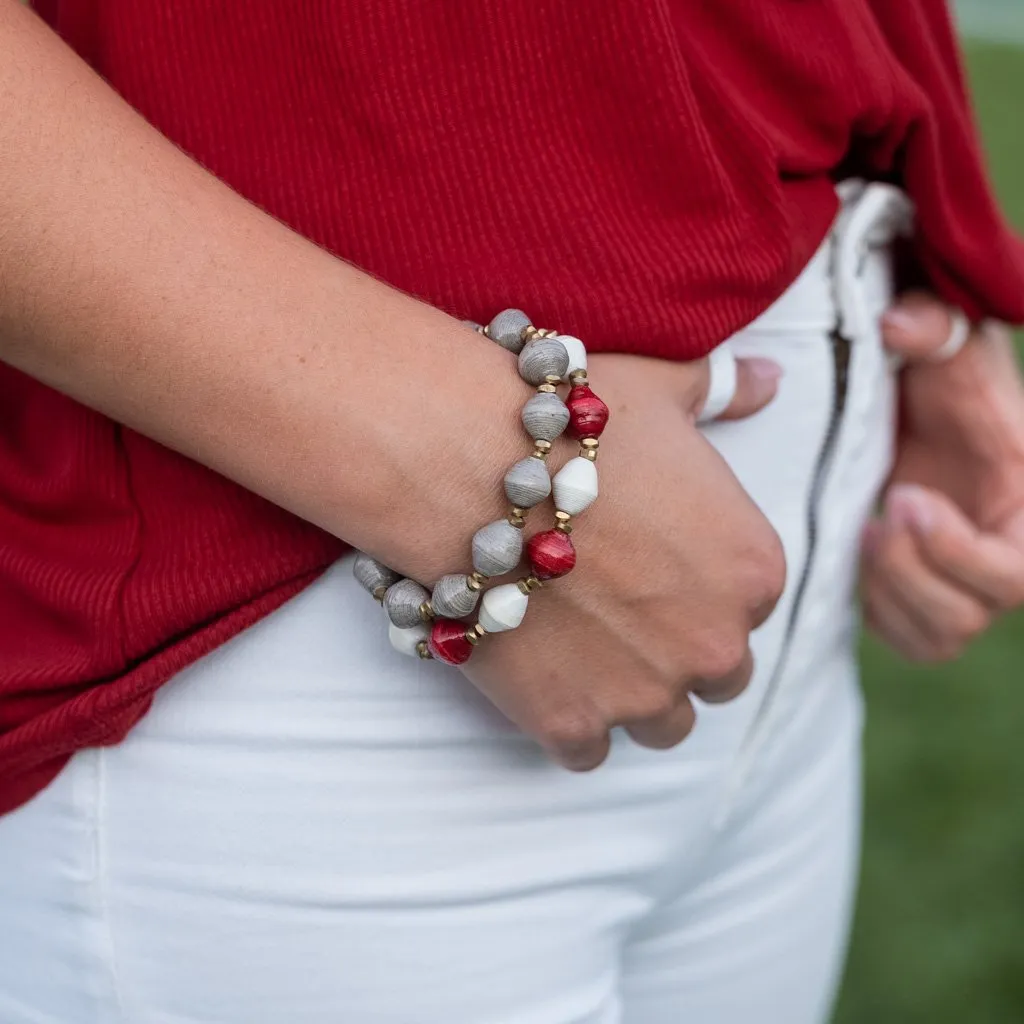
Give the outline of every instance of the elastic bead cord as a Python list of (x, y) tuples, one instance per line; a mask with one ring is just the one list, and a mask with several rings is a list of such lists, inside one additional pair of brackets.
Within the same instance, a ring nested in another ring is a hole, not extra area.
[[(530, 594), (548, 580), (565, 575), (575, 566), (576, 552), (570, 537), (573, 519), (597, 498), (596, 460), (600, 435), (608, 419), (608, 407), (588, 388), (586, 349), (578, 338), (534, 327), (522, 310), (503, 310), (486, 327), (467, 320), (466, 325), (517, 356), (520, 376), (536, 389), (520, 414), (524, 428), (533, 441), (533, 452), (506, 472), (503, 485), (510, 504), (506, 516), (479, 529), (472, 540), (473, 572), (442, 576), (430, 593), (420, 584), (404, 577), (364, 554), (358, 552), (353, 572), (359, 582), (384, 606), (390, 621), (389, 638), (399, 652), (456, 665), (464, 663), (486, 634), (517, 628), (526, 613)], [(554, 493), (556, 528), (534, 535), (525, 546), (532, 573), (514, 583), (483, 589), (490, 579), (504, 575), (519, 565), (524, 550), (523, 531), (529, 510)], [(552, 479), (546, 464), (553, 442), (567, 430), (580, 441), (579, 456), (569, 461)], [(459, 620), (472, 614), (480, 604), (477, 622), (468, 628)], [(558, 387), (565, 382), (571, 386), (566, 402), (559, 397)]]

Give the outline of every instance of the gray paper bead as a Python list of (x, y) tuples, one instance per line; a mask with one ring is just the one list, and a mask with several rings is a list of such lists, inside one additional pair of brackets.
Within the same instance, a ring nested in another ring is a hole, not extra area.
[(526, 345), (519, 354), (519, 371), (522, 378), (532, 385), (541, 385), (548, 375), (561, 379), (568, 368), (569, 356), (564, 346), (555, 338), (536, 339)]
[(469, 588), (466, 575), (447, 575), (439, 579), (433, 590), (431, 602), (435, 614), (442, 617), (458, 619), (469, 615), (475, 608), (480, 594), (480, 590), (474, 591)]
[(482, 528), (474, 535), (472, 543), (473, 565), (475, 570), (487, 576), (499, 576), (514, 569), (520, 561), (523, 545), (523, 537), (522, 530), (512, 526), (507, 520), (498, 520)]
[(390, 621), (398, 628), (407, 629), (421, 623), (420, 606), (430, 598), (427, 590), (413, 580), (402, 579), (389, 588), (384, 597), (383, 604)]
[(531, 325), (530, 319), (523, 311), (516, 309), (506, 309), (495, 316), (491, 321), (487, 329), (488, 336), (503, 348), (517, 354), (521, 351), (525, 343), (523, 335), (524, 330)]
[(372, 594), (380, 587), (388, 588), (401, 579), (400, 574), (360, 551), (356, 557), (353, 567), (353, 575), (363, 588)]
[(570, 416), (567, 406), (557, 394), (541, 393), (535, 395), (526, 402), (521, 413), (522, 423), (531, 438), (553, 441), (559, 437), (567, 427)]
[(522, 508), (532, 508), (551, 494), (552, 485), (549, 473), (544, 463), (537, 458), (529, 457), (518, 462), (509, 470), (504, 479), (505, 492), (510, 502), (515, 506)]

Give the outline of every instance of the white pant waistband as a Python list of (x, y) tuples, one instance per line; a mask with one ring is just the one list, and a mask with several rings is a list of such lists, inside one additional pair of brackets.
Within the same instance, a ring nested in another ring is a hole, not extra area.
[(797, 279), (783, 295), (748, 328), (761, 332), (779, 330), (839, 331), (851, 341), (857, 341), (874, 331), (877, 322), (870, 319), (877, 295), (888, 292), (887, 284), (892, 274), (891, 247), (896, 238), (909, 232), (913, 216), (912, 203), (899, 189), (883, 184), (846, 181), (838, 187), (842, 208), (829, 234)]

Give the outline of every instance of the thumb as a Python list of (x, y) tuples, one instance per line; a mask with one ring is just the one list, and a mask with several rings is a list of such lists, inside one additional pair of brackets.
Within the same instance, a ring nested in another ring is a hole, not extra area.
[(736, 384), (734, 393), (726, 408), (714, 418), (721, 420), (740, 420), (753, 415), (769, 404), (776, 397), (783, 371), (780, 365), (769, 359), (754, 357), (736, 359)]
[(902, 296), (881, 318), (882, 340), (889, 351), (911, 360), (927, 359), (936, 356), (949, 339), (954, 325), (953, 316), (949, 308), (937, 298), (925, 292), (909, 292)]

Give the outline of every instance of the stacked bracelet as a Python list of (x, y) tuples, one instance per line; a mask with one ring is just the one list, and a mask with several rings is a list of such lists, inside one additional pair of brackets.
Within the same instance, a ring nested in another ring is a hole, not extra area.
[[(596, 500), (598, 489), (596, 462), (600, 436), (608, 419), (608, 407), (589, 389), (585, 346), (578, 338), (535, 328), (523, 311), (511, 309), (498, 314), (487, 326), (470, 325), (478, 332), (517, 355), (520, 376), (537, 390), (522, 409), (521, 420), (535, 447), (530, 455), (517, 463), (504, 475), (504, 489), (511, 506), (506, 517), (479, 529), (472, 540), (473, 572), (445, 575), (434, 585), (433, 592), (364, 554), (358, 553), (353, 572), (360, 584), (382, 603), (390, 620), (390, 643), (401, 653), (440, 660), (453, 665), (463, 664), (486, 634), (517, 628), (524, 618), (531, 593), (548, 580), (566, 575), (575, 566), (576, 554), (571, 538), (572, 520)], [(533, 536), (525, 546), (531, 573), (515, 582), (484, 590), (487, 581), (512, 571), (523, 559), (523, 529), (529, 510), (554, 493), (555, 527)], [(553, 442), (567, 430), (579, 441), (579, 453), (551, 479), (546, 463)], [(477, 623), (469, 626), (460, 621), (474, 612), (480, 603)], [(565, 402), (556, 389), (564, 382), (571, 386)]]

